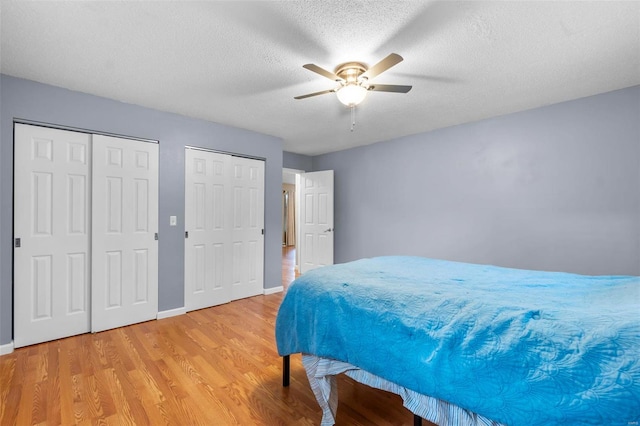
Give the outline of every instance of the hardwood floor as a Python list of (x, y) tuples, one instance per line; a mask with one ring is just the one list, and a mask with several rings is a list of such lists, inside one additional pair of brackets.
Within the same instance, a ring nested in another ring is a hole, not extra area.
[[(319, 425), (321, 412), (310, 389), (299, 355), (291, 356), (291, 386), (283, 388), (281, 382), (281, 360), (275, 348), (274, 328), (276, 313), (284, 293), (258, 296), (161, 320), (147, 322), (94, 334), (87, 334), (17, 349), (12, 354), (0, 356), (0, 425), (293, 425)], [(373, 389), (342, 376), (339, 380), (340, 397), (337, 425), (413, 425), (413, 415), (404, 408), (398, 396)], [(292, 268), (285, 266), (292, 253), (283, 249), (283, 286), (287, 286), (293, 278)]]

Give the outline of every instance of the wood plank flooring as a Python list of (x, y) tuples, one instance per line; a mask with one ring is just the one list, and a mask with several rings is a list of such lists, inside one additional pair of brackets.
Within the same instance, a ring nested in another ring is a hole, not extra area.
[[(17, 349), (12, 354), (0, 356), (0, 425), (319, 425), (321, 412), (310, 389), (299, 355), (291, 356), (291, 384), (287, 389), (281, 386), (281, 360), (276, 351), (274, 333), (275, 318), (284, 293), (258, 296), (161, 320), (147, 322), (94, 334), (87, 334)], [(413, 415), (403, 408), (399, 396), (372, 389), (341, 375), (337, 425), (413, 425)], [(293, 250), (286, 247), (283, 251), (283, 287), (287, 286), (295, 275), (292, 268)]]

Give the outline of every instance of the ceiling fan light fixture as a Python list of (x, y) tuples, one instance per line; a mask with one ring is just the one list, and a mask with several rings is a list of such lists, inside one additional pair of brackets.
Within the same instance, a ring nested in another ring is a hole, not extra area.
[(347, 83), (347, 84), (338, 89), (336, 92), (337, 97), (340, 102), (345, 105), (351, 107), (355, 106), (361, 103), (365, 98), (367, 94), (367, 89), (361, 85), (354, 83)]

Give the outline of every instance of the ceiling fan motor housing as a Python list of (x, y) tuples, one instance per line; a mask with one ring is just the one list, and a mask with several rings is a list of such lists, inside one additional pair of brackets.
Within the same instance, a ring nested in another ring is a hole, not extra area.
[(335, 74), (339, 77), (344, 80), (345, 83), (365, 83), (367, 79), (366, 78), (360, 79), (359, 77), (367, 71), (367, 68), (364, 64), (356, 62), (349, 62), (337, 66), (335, 70)]

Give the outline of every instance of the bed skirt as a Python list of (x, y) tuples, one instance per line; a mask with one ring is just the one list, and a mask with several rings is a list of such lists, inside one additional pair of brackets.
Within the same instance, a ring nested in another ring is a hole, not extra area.
[(303, 354), (302, 361), (313, 392), (323, 412), (321, 426), (331, 426), (335, 424), (335, 419), (338, 403), (337, 375), (343, 373), (357, 382), (399, 395), (402, 399), (405, 407), (414, 414), (441, 426), (457, 426), (461, 425), (474, 426), (504, 426), (499, 423), (444, 401), (418, 393), (388, 381), (345, 362)]

